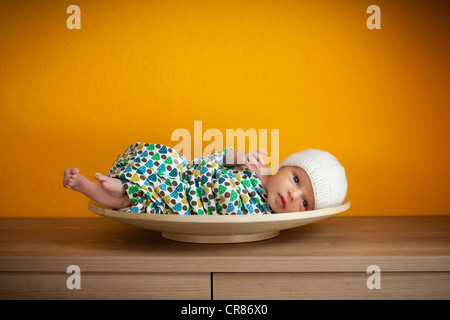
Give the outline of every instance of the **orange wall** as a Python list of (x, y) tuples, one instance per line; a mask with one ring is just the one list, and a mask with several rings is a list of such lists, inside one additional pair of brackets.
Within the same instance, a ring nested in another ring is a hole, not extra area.
[[(62, 172), (67, 166), (78, 166), (86, 176), (92, 177), (95, 172), (106, 173), (117, 155), (134, 141), (157, 142), (172, 146), (171, 133), (179, 127), (193, 131), (194, 120), (202, 120), (203, 129), (216, 128), (225, 134), (227, 128), (279, 129), (280, 161), (292, 152), (311, 147), (327, 150), (336, 155), (346, 167), (352, 208), (342, 215), (449, 215), (450, 143), (448, 13), (434, 1), (268, 1), (264, 0), (206, 1), (48, 1), (26, 1), (2, 0), (0, 4), (0, 135), (2, 154), (0, 161), (0, 216), (9, 217), (91, 217), (85, 197), (62, 187)], [(381, 9), (381, 30), (369, 30), (366, 26), (366, 7), (376, 3)], [(81, 10), (81, 30), (70, 30), (66, 28), (67, 6), (77, 4)]]

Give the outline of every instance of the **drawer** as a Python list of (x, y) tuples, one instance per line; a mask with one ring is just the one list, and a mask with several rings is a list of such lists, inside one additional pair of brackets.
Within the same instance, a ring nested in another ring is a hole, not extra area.
[(154, 300), (167, 299), (211, 299), (210, 273), (93, 273), (80, 273), (80, 289), (67, 289), (67, 279), (72, 275), (63, 273), (41, 272), (0, 272), (0, 299), (108, 299), (150, 299)]
[(382, 272), (379, 279), (380, 289), (368, 289), (367, 280), (372, 275), (364, 273), (349, 273), (338, 273), (213, 273), (213, 298), (219, 300), (232, 300), (251, 299), (262, 300), (281, 299), (285, 300), (294, 299), (450, 299), (450, 272)]

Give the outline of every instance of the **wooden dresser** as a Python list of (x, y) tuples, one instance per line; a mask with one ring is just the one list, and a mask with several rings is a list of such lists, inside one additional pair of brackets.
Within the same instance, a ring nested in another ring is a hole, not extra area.
[[(316, 223), (284, 231), (275, 239), (241, 244), (189, 244), (163, 239), (159, 233), (125, 225), (103, 218), (0, 218), (0, 299), (200, 299), (204, 300), (243, 299), (450, 299), (450, 217), (341, 217), (337, 216)], [(69, 289), (68, 280), (76, 274), (80, 289)], [(79, 273), (73, 273), (69, 266), (78, 266)]]

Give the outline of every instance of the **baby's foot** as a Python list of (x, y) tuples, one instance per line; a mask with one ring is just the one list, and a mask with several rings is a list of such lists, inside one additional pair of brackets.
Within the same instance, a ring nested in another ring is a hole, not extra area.
[(64, 170), (63, 185), (66, 188), (73, 189), (77, 191), (79, 191), (77, 189), (80, 183), (81, 177), (79, 173), (79, 169), (77, 168), (68, 168)]
[(99, 173), (96, 173), (94, 176), (96, 180), (100, 182), (102, 184), (103, 188), (107, 190), (112, 195), (116, 197), (120, 197), (124, 195), (125, 191), (121, 182), (119, 179), (109, 177)]

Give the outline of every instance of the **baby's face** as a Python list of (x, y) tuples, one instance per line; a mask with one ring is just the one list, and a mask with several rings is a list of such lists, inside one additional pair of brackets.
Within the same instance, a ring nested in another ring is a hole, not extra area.
[(276, 213), (297, 212), (301, 211), (314, 210), (314, 194), (310, 179), (305, 170), (294, 166), (286, 166), (288, 167), (283, 167), (273, 176), (269, 180), (267, 185), (268, 201), (270, 206)]

